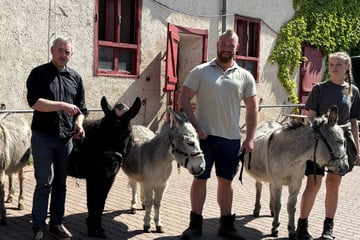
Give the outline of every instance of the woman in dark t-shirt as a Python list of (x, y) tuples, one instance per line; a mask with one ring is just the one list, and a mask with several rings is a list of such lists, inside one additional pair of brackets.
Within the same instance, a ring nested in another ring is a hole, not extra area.
[[(339, 113), (338, 125), (350, 123), (354, 141), (358, 153), (359, 148), (358, 143), (358, 127), (357, 120), (360, 116), (360, 102), (359, 91), (357, 87), (352, 85), (351, 60), (348, 54), (344, 52), (337, 52), (329, 55), (328, 65), (330, 77), (328, 81), (320, 83), (314, 86), (304, 107), (308, 110), (308, 115), (309, 119), (325, 114), (331, 105), (337, 105)], [(325, 174), (324, 170), (314, 165), (313, 161), (308, 161), (305, 174), (307, 177), (307, 183), (301, 199), (300, 214), (297, 230), (298, 239), (305, 240), (313, 240), (307, 229), (308, 224), (307, 220), (312, 208), (321, 185), (321, 181)], [(341, 176), (328, 172), (326, 176), (325, 218), (323, 231), (320, 239), (325, 240), (330, 240), (335, 239), (333, 232), (333, 223), (338, 203), (339, 188), (341, 181)], [(355, 164), (359, 164), (359, 155), (357, 155)], [(316, 176), (317, 182), (315, 181)]]

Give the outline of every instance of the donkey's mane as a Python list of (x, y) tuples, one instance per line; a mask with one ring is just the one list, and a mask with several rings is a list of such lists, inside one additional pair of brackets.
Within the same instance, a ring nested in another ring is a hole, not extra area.
[(293, 130), (299, 128), (304, 127), (308, 125), (319, 127), (327, 122), (327, 119), (325, 115), (316, 118), (311, 121), (311, 123), (306, 123), (302, 121), (292, 120), (289, 124), (285, 125), (285, 129), (288, 130)]
[(288, 130), (292, 130), (303, 127), (306, 125), (304, 122), (294, 120), (289, 123), (290, 124), (285, 125), (285, 129)]
[[(168, 140), (169, 138), (165, 136), (169, 136), (171, 130), (169, 121), (165, 122), (162, 127), (156, 132), (154, 137), (150, 138), (144, 142), (139, 144), (144, 145), (142, 146), (141, 151), (148, 151), (147, 154), (151, 153), (151, 155), (154, 154), (159, 154), (159, 150), (158, 152), (159, 147), (166, 147), (166, 144), (170, 145), (170, 143)], [(136, 149), (139, 150), (141, 150), (140, 149)]]

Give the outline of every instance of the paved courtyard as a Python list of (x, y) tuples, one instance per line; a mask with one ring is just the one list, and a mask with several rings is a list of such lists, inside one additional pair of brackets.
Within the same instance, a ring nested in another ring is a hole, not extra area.
[[(171, 240), (178, 239), (182, 232), (188, 225), (190, 208), (189, 193), (192, 177), (183, 167), (179, 174), (174, 163), (174, 169), (166, 192), (164, 196), (162, 208), (162, 215), (165, 233), (143, 233), (142, 229), (144, 212), (140, 209), (135, 216), (129, 212), (130, 207), (131, 191), (127, 184), (127, 179), (124, 173), (120, 171), (108, 197), (103, 218), (103, 223), (109, 239), (114, 240), (146, 240), (150, 239), (165, 240)], [(280, 218), (281, 224), (278, 238), (271, 238), (270, 235), (272, 218), (268, 209), (269, 196), (267, 183), (264, 187), (262, 202), (263, 207), (259, 218), (254, 218), (252, 214), (255, 193), (254, 180), (244, 173), (242, 186), (238, 180), (238, 174), (234, 183), (234, 198), (233, 211), (236, 215), (236, 227), (249, 240), (276, 239), (287, 239), (287, 215), (286, 211), (287, 193), (287, 186), (283, 190), (282, 208)], [(336, 239), (343, 240), (360, 240), (360, 168), (356, 167), (353, 171), (343, 178), (339, 207), (335, 221), (335, 230)], [(17, 202), (6, 204), (8, 226), (0, 226), (0, 240), (27, 240), (32, 238), (31, 221), (31, 215), (32, 195), (34, 187), (33, 167), (28, 165), (25, 169), (25, 209), (21, 211), (16, 210)], [(84, 181), (69, 177), (66, 206), (66, 214), (64, 223), (73, 235), (72, 239), (81, 240), (93, 239), (87, 237), (85, 221), (87, 216), (86, 203), (86, 187)], [(203, 239), (209, 240), (218, 239), (216, 235), (219, 211), (216, 201), (216, 181), (213, 177), (208, 183), (208, 192), (203, 214), (204, 218)], [(320, 237), (324, 213), (324, 191), (321, 190), (309, 220), (310, 224), (310, 231), (314, 237)], [(299, 216), (297, 210), (295, 218)], [(297, 207), (299, 210), (299, 199)], [(302, 189), (304, 185), (304, 178)], [(7, 181), (5, 187), (7, 188)]]

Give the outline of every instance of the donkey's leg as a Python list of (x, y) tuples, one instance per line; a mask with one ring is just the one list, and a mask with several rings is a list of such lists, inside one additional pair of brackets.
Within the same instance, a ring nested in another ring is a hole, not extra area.
[(255, 183), (256, 191), (255, 208), (254, 206), (253, 215), (255, 217), (259, 217), (260, 213), (261, 205), (261, 200), (262, 186), (262, 182), (260, 181), (256, 181)]
[(4, 200), (5, 191), (4, 190), (4, 186), (5, 174), (3, 170), (0, 170), (0, 225), (6, 225), (6, 212)]
[(130, 208), (131, 214), (136, 214), (137, 208), (138, 197), (137, 194), (137, 182), (134, 180), (129, 178), (129, 184), (131, 188), (132, 192), (131, 209)]
[(4, 202), (8, 203), (12, 203), (14, 198), (15, 191), (14, 189), (13, 176), (12, 174), (8, 174), (8, 178), (9, 182), (8, 189), (9, 192), (8, 193), (7, 200)]
[(279, 215), (281, 207), (281, 199), (282, 185), (281, 181), (276, 181), (278, 182), (272, 182), (271, 189), (272, 195), (273, 193), (274, 212), (274, 216), (272, 224), (271, 236), (274, 237), (278, 237), (278, 229), (280, 224), (279, 219)]
[(156, 231), (159, 233), (163, 233), (164, 231), (161, 220), (161, 203), (163, 196), (165, 190), (167, 185), (167, 181), (165, 184), (166, 185), (156, 187), (154, 190), (154, 219), (156, 226)]
[(140, 199), (143, 211), (144, 209), (145, 211), (145, 203), (144, 188), (143, 183), (138, 184), (140, 185)]
[(88, 230), (88, 237), (96, 237), (104, 239), (106, 238), (105, 230), (102, 227), (102, 215), (104, 210), (106, 199), (115, 178), (115, 175), (108, 177), (103, 176), (101, 171), (98, 173), (93, 173), (89, 175), (91, 176), (86, 178), (87, 194), (87, 198), (88, 216), (86, 222)]
[(288, 218), (288, 230), (289, 238), (290, 240), (294, 240), (296, 239), (295, 222), (295, 213), (296, 209), (297, 197), (301, 187), (302, 180), (302, 176), (298, 177), (300, 178), (296, 178), (292, 179), (292, 181), (289, 185), (289, 193), (287, 206)]
[(143, 186), (144, 186), (145, 207), (145, 211), (144, 220), (143, 218), (144, 223), (143, 228), (144, 232), (150, 232), (150, 225), (151, 215), (150, 217), (152, 207), (153, 205), (153, 188), (145, 183)]
[(273, 183), (269, 182), (269, 187), (270, 197), (269, 206), (270, 212), (272, 217), (274, 217), (274, 198), (273, 194), (271, 190), (272, 184)]
[(20, 169), (18, 173), (19, 187), (19, 193), (18, 204), (18, 208), (19, 210), (23, 210), (24, 209), (24, 205), (23, 188), (23, 183), (25, 178), (24, 176), (24, 172), (22, 167), (21, 171)]

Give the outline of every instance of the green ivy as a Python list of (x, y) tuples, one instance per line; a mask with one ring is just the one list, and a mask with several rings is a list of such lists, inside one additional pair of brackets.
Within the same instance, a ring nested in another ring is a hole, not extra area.
[(352, 53), (360, 52), (360, 0), (293, 0), (293, 5), (295, 10), (295, 14), (293, 18), (282, 26), (278, 36), (276, 44), (270, 56), (270, 61), (279, 64), (278, 77), (289, 96), (290, 103), (300, 103), (295, 90), (296, 84), (291, 77), (295, 70), (302, 62), (306, 60), (302, 55), (302, 44), (306, 43), (322, 51), (325, 56), (334, 51), (348, 51), (351, 49)]

